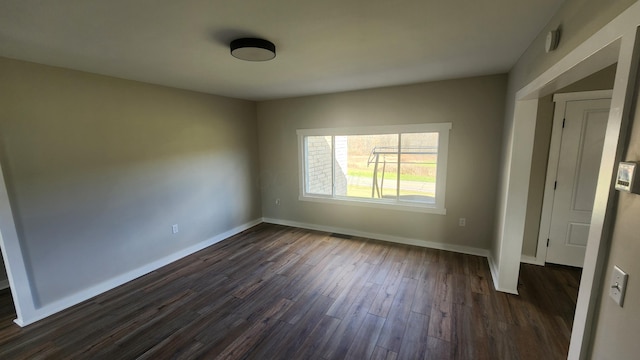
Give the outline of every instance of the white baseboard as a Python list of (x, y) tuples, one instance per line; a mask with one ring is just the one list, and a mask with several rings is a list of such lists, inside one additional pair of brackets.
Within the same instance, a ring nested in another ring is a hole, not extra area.
[[(497, 290), (505, 292), (514, 293), (513, 291), (499, 289), (496, 282), (497, 277), (494, 263), (487, 249), (437, 242), (366, 232), (357, 230), (297, 222), (270, 218), (261, 218), (244, 224), (180, 251), (98, 284), (67, 297), (37, 309), (31, 314), (25, 314), (13, 322), (23, 327), (43, 319), (49, 316), (80, 303), (151, 272), (239, 233), (263, 222), (282, 225), (361, 237), (423, 247), (479, 256), (488, 258), (491, 272)], [(8, 287), (8, 280), (0, 281), (0, 289)]]
[(516, 289), (510, 289), (502, 287), (499, 283), (498, 270), (497, 265), (494, 259), (490, 254), (488, 257), (489, 266), (492, 278), (494, 284), (494, 288), (498, 291), (511, 294), (518, 295), (520, 295), (519, 294), (516, 287)]
[(527, 255), (522, 255), (521, 258), (521, 262), (524, 263), (542, 266), (546, 265), (545, 264), (545, 262), (540, 260), (536, 257), (531, 256)]
[(22, 327), (33, 323), (89, 299), (158, 269), (180, 259), (228, 238), (261, 223), (261, 219), (256, 219), (194, 245), (155, 261), (86, 289), (67, 297), (46, 305), (40, 308), (36, 309), (34, 313), (25, 315), (21, 318), (16, 319), (14, 322)]
[(0, 290), (5, 290), (3, 289), (9, 288), (9, 283), (8, 279), (4, 279), (6, 280), (0, 280)]
[(494, 259), (493, 256), (489, 255), (488, 258), (488, 262), (491, 276), (494, 284), (494, 287), (497, 291), (498, 287), (499, 289), (497, 264), (496, 264)]
[(311, 224), (279, 219), (267, 218), (263, 218), (263, 222), (307, 229), (348, 235), (386, 241), (391, 242), (449, 251), (466, 254), (487, 257), (489, 256), (489, 250), (485, 249), (459, 245), (442, 243), (402, 237), (360, 231), (358, 230)]

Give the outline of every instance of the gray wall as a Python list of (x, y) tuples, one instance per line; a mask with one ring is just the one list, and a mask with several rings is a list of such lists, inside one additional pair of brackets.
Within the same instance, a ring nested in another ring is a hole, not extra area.
[[(499, 213), (502, 213), (504, 207), (506, 179), (508, 178), (508, 161), (510, 157), (510, 147), (512, 140), (513, 117), (515, 104), (515, 93), (552, 66), (636, 1), (637, 0), (566, 0), (550, 21), (532, 42), (512, 69), (509, 74), (504, 123), (500, 182), (498, 202)], [(560, 28), (562, 33), (558, 48), (550, 53), (545, 53), (544, 46), (548, 31)], [(493, 259), (499, 259), (500, 239), (497, 231), (493, 237), (492, 254)], [(501, 225), (497, 222), (496, 229)]]
[[(256, 121), (256, 108), (254, 103), (162, 87), (80, 72), (0, 58), (0, 139), (1, 161), (32, 288), (37, 296), (36, 303), (42, 306), (191, 246), (260, 217)], [(171, 225), (178, 223), (180, 232), (172, 236)]]
[[(536, 254), (545, 183), (554, 111), (553, 94), (544, 97), (539, 100), (535, 134), (535, 139), (528, 197), (524, 239), (522, 254), (535, 257)], [(613, 89), (616, 68), (614, 64), (558, 91), (555, 93), (565, 93), (596, 90)]]
[[(637, 358), (640, 353), (640, 342), (638, 336), (640, 329), (640, 262), (638, 258), (640, 251), (640, 195), (618, 192), (618, 202), (616, 207), (614, 227), (610, 245), (610, 251), (606, 267), (603, 290), (600, 298), (599, 311), (593, 343), (592, 359), (628, 359)], [(608, 296), (609, 282), (614, 264), (630, 275), (623, 308), (621, 308)], [(632, 116), (631, 132), (628, 146), (623, 161), (640, 161), (640, 93), (636, 92), (635, 112)], [(640, 90), (640, 79), (635, 88)]]
[[(503, 116), (506, 75), (498, 75), (438, 82), (262, 102), (258, 103), (258, 115), (263, 217), (342, 228), (364, 232), (480, 248), (489, 249), (493, 228), (495, 209), (496, 187)], [(422, 123), (451, 122), (446, 201), (447, 215), (441, 215), (298, 201), (299, 183), (297, 129)], [(461, 216), (467, 219), (467, 227), (458, 227), (458, 220)], [(280, 205), (275, 204), (275, 198), (281, 199)]]

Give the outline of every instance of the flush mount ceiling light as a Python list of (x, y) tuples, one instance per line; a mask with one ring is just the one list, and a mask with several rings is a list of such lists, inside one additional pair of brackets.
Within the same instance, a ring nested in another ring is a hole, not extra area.
[(232, 41), (230, 44), (231, 54), (236, 58), (248, 61), (268, 61), (276, 57), (275, 45), (271, 42), (263, 39), (255, 38), (241, 38)]

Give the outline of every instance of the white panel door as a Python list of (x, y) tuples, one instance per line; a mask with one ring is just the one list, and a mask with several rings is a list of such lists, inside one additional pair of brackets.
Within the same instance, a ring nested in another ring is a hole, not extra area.
[(547, 251), (546, 262), (582, 267), (586, 248), (604, 140), (610, 105), (610, 99), (570, 101), (566, 104), (564, 124), (562, 134), (551, 220), (549, 232), (549, 246)]

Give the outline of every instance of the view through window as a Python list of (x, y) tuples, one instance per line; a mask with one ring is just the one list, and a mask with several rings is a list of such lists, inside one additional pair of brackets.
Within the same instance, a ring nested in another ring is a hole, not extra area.
[(446, 159), (450, 124), (426, 124), (402, 126), (369, 128), (299, 130), (303, 168), (302, 198), (318, 198), (362, 201), (381, 204), (401, 204), (407, 206), (413, 206), (444, 209), (444, 176), (446, 172)]

